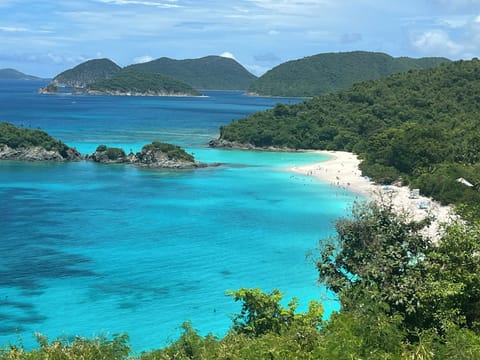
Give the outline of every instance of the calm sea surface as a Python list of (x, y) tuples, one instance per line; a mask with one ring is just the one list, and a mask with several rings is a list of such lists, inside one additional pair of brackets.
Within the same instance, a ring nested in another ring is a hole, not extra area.
[(210, 332), (221, 336), (229, 329), (231, 318), (241, 306), (225, 295), (225, 290), (243, 287), (259, 287), (268, 291), (277, 288), (285, 292), (287, 300), (294, 296), (299, 298), (303, 311), (311, 299), (323, 300), (328, 313), (338, 306), (317, 282), (317, 273), (312, 259), (305, 256), (317, 246), (317, 241), (333, 232), (332, 222), (344, 214), (354, 200), (354, 195), (337, 191), (330, 186), (287, 171), (288, 167), (323, 160), (317, 153), (270, 153), (208, 149), (205, 143), (218, 136), (218, 127), (253, 112), (270, 108), (278, 102), (292, 103), (299, 100), (246, 97), (239, 92), (205, 92), (208, 97), (196, 98), (120, 97), (57, 95), (38, 95), (36, 90), (43, 82), (2, 81), (0, 85), (0, 120), (31, 128), (40, 128), (84, 153), (92, 153), (100, 143), (135, 151), (154, 140), (175, 143), (192, 152), (199, 161), (223, 163), (218, 167), (180, 172), (143, 170), (128, 166), (105, 166), (84, 162), (60, 164), (0, 162), (0, 344), (23, 343), (28, 349), (35, 345), (34, 333), (39, 332), (53, 338), (61, 337), (105, 335), (128, 332), (133, 349), (137, 352), (159, 347), (175, 339), (183, 321), (188, 320), (203, 334)]

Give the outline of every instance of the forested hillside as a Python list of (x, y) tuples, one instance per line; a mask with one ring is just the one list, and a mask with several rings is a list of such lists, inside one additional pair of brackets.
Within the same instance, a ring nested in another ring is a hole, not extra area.
[(474, 184), (480, 180), (480, 60), (474, 59), (470, 61), (461, 61), (444, 64), (434, 68), (397, 74), (384, 79), (355, 84), (351, 89), (320, 97), (294, 105), (278, 104), (274, 109), (257, 113), (221, 128), (221, 139), (262, 147), (272, 147), (299, 149), (320, 149), (352, 151), (360, 155), (363, 160), (361, 167), (365, 174), (382, 183), (389, 183), (399, 180), (421, 189), (422, 193), (432, 196), (445, 203), (480, 202), (479, 193), (454, 180), (464, 177)]
[(302, 97), (313, 97), (351, 87), (355, 82), (378, 79), (396, 73), (405, 72), (412, 69), (423, 69), (433, 67), (450, 60), (443, 58), (426, 58), (416, 59), (405, 57), (395, 58), (383, 53), (359, 51), (354, 52), (334, 53), (325, 53), (283, 63), (272, 69), (257, 79), (249, 88), (249, 93), (267, 96)]
[(241, 65), (233, 59), (217, 56), (207, 56), (199, 59), (191, 59), (177, 60), (164, 57), (149, 62), (127, 66), (124, 70), (130, 70), (159, 73), (186, 83), (197, 89), (230, 90), (246, 90), (256, 78)]
[(83, 88), (87, 85), (98, 81), (108, 79), (112, 77), (122, 68), (109, 59), (94, 59), (82, 63), (55, 76), (51, 83), (53, 85), (60, 87), (72, 87)]

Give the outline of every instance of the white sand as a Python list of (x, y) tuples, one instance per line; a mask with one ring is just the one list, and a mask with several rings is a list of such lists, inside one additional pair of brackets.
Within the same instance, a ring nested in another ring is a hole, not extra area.
[(290, 169), (295, 172), (312, 176), (336, 186), (358, 194), (367, 200), (380, 201), (384, 201), (393, 206), (394, 211), (404, 214), (411, 219), (420, 220), (428, 216), (432, 217), (434, 220), (425, 233), (434, 239), (438, 238), (442, 223), (448, 223), (454, 215), (450, 206), (442, 206), (438, 203), (430, 199), (423, 196), (419, 196), (412, 198), (410, 189), (407, 187), (393, 186), (384, 186), (373, 183), (368, 178), (362, 177), (359, 167), (360, 160), (353, 153), (338, 151), (321, 151), (332, 158), (326, 161), (302, 166), (297, 166)]

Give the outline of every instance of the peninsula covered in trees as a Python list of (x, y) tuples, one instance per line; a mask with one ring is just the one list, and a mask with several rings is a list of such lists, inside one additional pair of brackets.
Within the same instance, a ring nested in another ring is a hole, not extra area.
[(380, 80), (357, 83), (350, 89), (319, 97), (293, 105), (277, 104), (273, 109), (256, 113), (221, 128), (219, 141), (212, 141), (212, 147), (231, 144), (251, 146), (261, 148), (272, 148), (343, 150), (357, 153), (363, 160), (361, 166), (363, 173), (380, 183), (390, 183), (398, 181), (421, 189), (421, 193), (446, 203), (480, 203), (480, 194), (469, 187), (457, 182), (458, 178), (470, 179), (473, 184), (479, 181), (480, 167), (480, 101), (480, 60), (450, 62), (427, 70), (413, 70)]
[(201, 94), (188, 84), (154, 73), (148, 73), (132, 71), (122, 71), (113, 76), (112, 78), (88, 84), (84, 93), (94, 95), (126, 95), (149, 96), (200, 96)]

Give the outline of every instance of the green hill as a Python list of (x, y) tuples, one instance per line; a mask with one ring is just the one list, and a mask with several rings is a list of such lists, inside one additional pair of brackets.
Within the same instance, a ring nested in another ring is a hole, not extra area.
[(256, 80), (248, 89), (249, 93), (268, 96), (303, 97), (316, 96), (351, 87), (353, 83), (361, 81), (378, 79), (396, 73), (403, 72), (413, 69), (422, 69), (432, 67), (450, 61), (445, 58), (430, 58), (414, 59), (405, 57), (395, 58), (383, 53), (357, 51), (341, 53), (325, 53), (286, 62), (272, 69)]
[(0, 69), (0, 80), (37, 80), (41, 79), (41, 78), (34, 76), (25, 74), (21, 72), (14, 69), (8, 68), (4, 68), (6, 69)]
[(201, 94), (189, 85), (156, 73), (148, 73), (132, 71), (123, 71), (118, 73), (110, 79), (100, 81), (87, 85), (87, 92), (95, 94), (126, 95), (150, 95), (154, 96), (177, 95), (189, 95), (198, 96)]
[(82, 63), (74, 67), (59, 74), (53, 78), (51, 84), (58, 87), (66, 87), (83, 88), (92, 83), (102, 80), (108, 79), (112, 77), (121, 70), (121, 67), (116, 64), (112, 61), (108, 59), (94, 59)]
[(246, 90), (256, 78), (241, 65), (233, 59), (217, 56), (208, 56), (203, 58), (178, 60), (163, 57), (149, 62), (127, 66), (124, 70), (130, 70), (159, 73), (186, 83), (197, 89), (230, 90)]
[(474, 59), (470, 61), (449, 62), (427, 70), (412, 70), (406, 73), (396, 74), (383, 79), (355, 84), (351, 89), (319, 97), (293, 105), (278, 104), (274, 109), (253, 114), (246, 118), (221, 128), (220, 140), (251, 144), (258, 147), (283, 147), (297, 149), (323, 149), (352, 151), (360, 155), (363, 160), (361, 167), (364, 173), (378, 181), (388, 183), (399, 180), (421, 189), (423, 194), (432, 196), (445, 203), (480, 203), (480, 193), (455, 181), (462, 176), (474, 183), (480, 181), (480, 72), (480, 60)]

